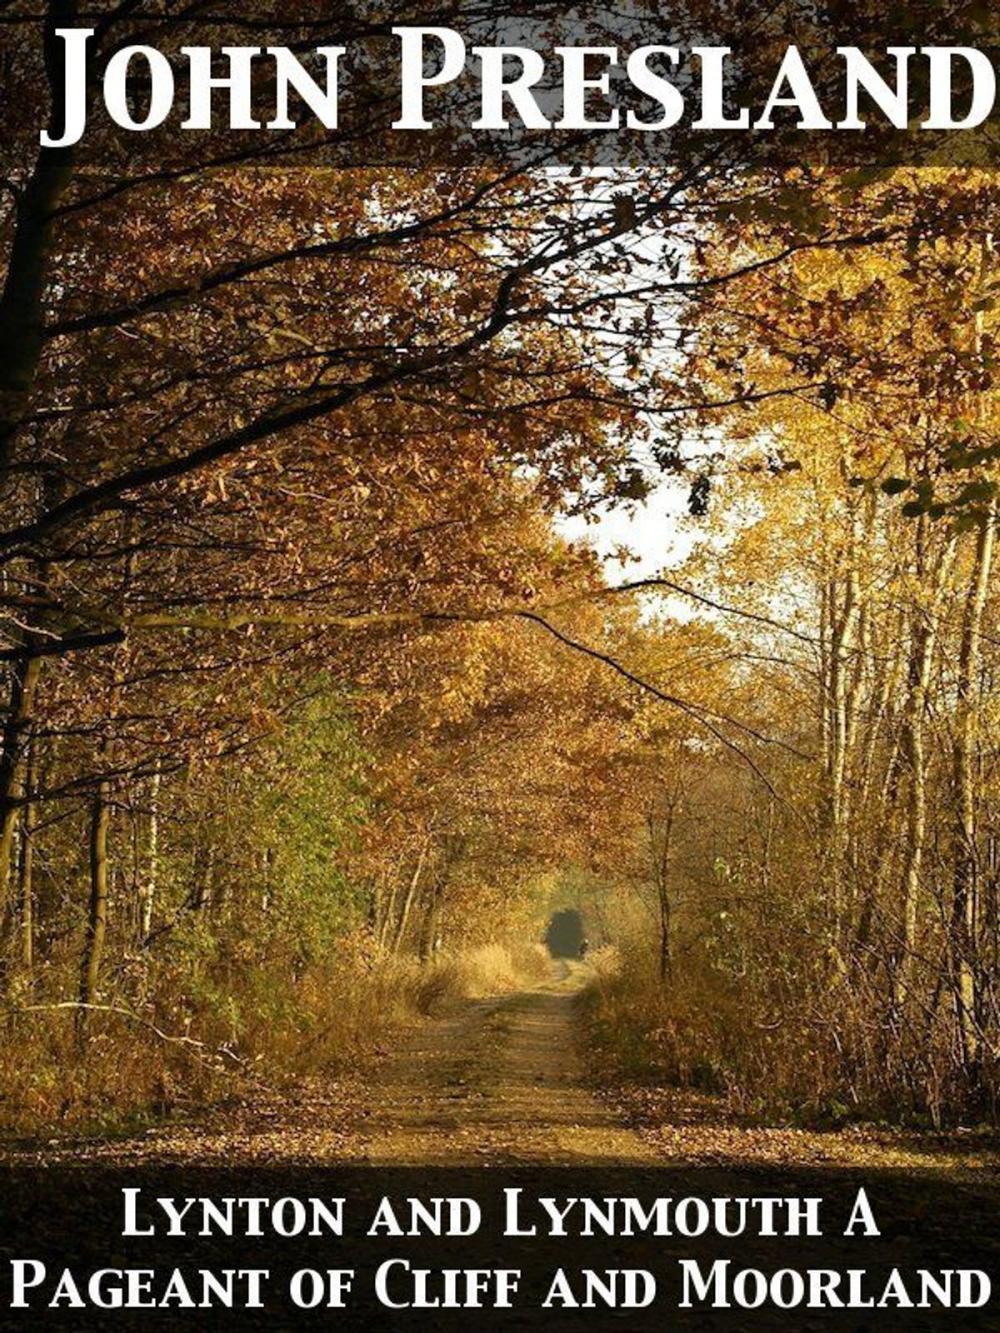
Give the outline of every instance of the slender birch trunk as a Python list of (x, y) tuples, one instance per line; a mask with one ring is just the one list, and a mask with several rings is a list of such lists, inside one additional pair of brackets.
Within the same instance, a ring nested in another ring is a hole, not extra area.
[(158, 880), (159, 864), (159, 797), (161, 781), (161, 775), (158, 766), (152, 776), (150, 786), (150, 804), (148, 828), (148, 843), (146, 871), (141, 889), (140, 900), (139, 937), (140, 943), (148, 937), (151, 931)]
[[(979, 752), (981, 700), (980, 689), (983, 625), (993, 566), (998, 506), (994, 497), (989, 502), (979, 524), (964, 605), (957, 674), (954, 755), (955, 816), (951, 922), (950, 927), (957, 1019), (965, 1069), (975, 1078), (981, 1057), (977, 1010), (976, 941), (979, 892), (979, 870), (977, 844), (976, 768)], [(980, 287), (985, 287), (992, 265), (992, 237), (986, 237), (981, 248)], [(975, 352), (981, 355), (984, 333), (984, 312), (978, 311), (975, 320)], [(986, 423), (985, 395), (980, 393), (976, 413), (980, 426)]]
[(421, 847), (417, 862), (404, 899), (393, 941), (393, 953), (398, 953), (405, 938), (409, 917), (425, 864), (430, 843), (430, 839), (425, 839)]
[[(956, 550), (956, 537), (948, 538), (937, 564), (926, 605), (917, 607), (914, 614), (901, 754), (909, 771), (909, 790), (905, 829), (905, 847), (901, 889), (899, 932), (892, 959), (892, 989), (894, 1018), (900, 1017), (909, 991), (918, 929), (918, 913), (921, 882), (927, 837), (928, 799), (927, 795), (928, 767), (926, 724), (929, 687), (938, 638), (940, 601), (949, 579)], [(927, 539), (927, 519), (921, 517), (918, 540), (922, 545)]]
[(844, 876), (847, 846), (846, 791), (845, 783), (849, 756), (856, 726), (857, 690), (851, 686), (861, 612), (860, 580), (858, 562), (860, 527), (860, 513), (856, 507), (851, 517), (850, 539), (846, 556), (843, 601), (840, 613), (833, 618), (830, 660), (830, 686), (829, 839), (828, 858), (833, 929), (836, 941), (842, 938), (845, 907)]

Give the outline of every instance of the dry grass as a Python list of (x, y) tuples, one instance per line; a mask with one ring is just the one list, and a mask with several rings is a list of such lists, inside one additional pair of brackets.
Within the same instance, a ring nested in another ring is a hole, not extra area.
[(619, 953), (595, 959), (595, 977), (585, 1000), (599, 1068), (610, 1081), (641, 1087), (671, 1087), (724, 1095), (727, 1112), (749, 1122), (783, 1125), (832, 1127), (853, 1123), (881, 1122), (931, 1128), (996, 1119), (996, 1112), (967, 1107), (956, 1079), (946, 1023), (939, 1034), (903, 1025), (898, 1032), (888, 1032), (872, 1020), (873, 1006), (842, 977), (817, 981), (771, 964), (750, 969), (737, 980), (724, 975), (694, 949), (686, 953), (674, 979), (662, 982), (657, 973), (655, 953), (648, 940), (631, 939)]
[(522, 989), (545, 979), (550, 969), (548, 955), (540, 945), (531, 944), (516, 946), (492, 942), (457, 954), (444, 955), (422, 969), (418, 978), (418, 1008), (425, 1013), (433, 1011), (444, 1003), (484, 997)]
[(303, 967), (279, 952), (258, 960), (185, 957), (138, 975), (124, 976), (104, 993), (107, 1009), (88, 1014), (81, 1034), (76, 1010), (63, 1007), (76, 988), (73, 964), (51, 969), (41, 990), (12, 997), (0, 1045), (0, 1133), (12, 1136), (125, 1130), (158, 1119), (187, 1114), (252, 1082), (275, 1084), (315, 1072), (362, 1068), (388, 1045), (399, 1028), (472, 998), (518, 989), (543, 979), (549, 966), (541, 947), (489, 944), (460, 953), (442, 953), (426, 963), (376, 950), (365, 932), (343, 938), (335, 956)]

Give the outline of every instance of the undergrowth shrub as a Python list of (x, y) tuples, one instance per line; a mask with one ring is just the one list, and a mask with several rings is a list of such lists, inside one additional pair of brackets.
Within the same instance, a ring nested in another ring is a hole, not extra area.
[(0, 1131), (10, 1135), (65, 1131), (97, 1132), (129, 1128), (156, 1118), (182, 1115), (234, 1092), (252, 1077), (267, 1082), (359, 1068), (380, 1055), (400, 1029), (463, 1000), (527, 986), (547, 975), (547, 959), (540, 947), (490, 944), (463, 952), (438, 954), (427, 962), (378, 950), (363, 930), (342, 937), (330, 953), (305, 961), (280, 939), (219, 941), (195, 933), (174, 943), (155, 963), (139, 957), (107, 980), (100, 1009), (88, 1013), (81, 1029), (78, 1011), (62, 997), (76, 995), (75, 958), (55, 959), (29, 992), (11, 996), (0, 1048)]
[[(618, 950), (591, 957), (594, 975), (583, 1001), (593, 1041), (594, 1065), (606, 1077), (620, 1082), (688, 1087), (724, 1095), (731, 1111), (757, 1121), (833, 1126), (849, 1121), (889, 1121), (934, 1128), (958, 1120), (983, 1118), (982, 1105), (971, 1100), (957, 1065), (947, 1012), (941, 1012), (935, 1031), (902, 1023), (892, 1030), (872, 1017), (878, 1010), (854, 979), (829, 966), (812, 968), (802, 960), (743, 959), (739, 971), (721, 967), (709, 949), (687, 947), (666, 982), (659, 977), (655, 948), (648, 940), (633, 937)], [(988, 1070), (983, 1082), (996, 1082)]]

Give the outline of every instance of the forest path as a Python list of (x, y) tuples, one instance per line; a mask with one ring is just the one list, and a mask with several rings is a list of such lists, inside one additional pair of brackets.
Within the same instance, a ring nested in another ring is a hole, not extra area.
[(868, 1172), (901, 1174), (1000, 1198), (1000, 1153), (994, 1136), (959, 1132), (942, 1135), (861, 1126), (835, 1131), (756, 1125), (734, 1116), (725, 1099), (688, 1089), (628, 1085), (596, 1088), (585, 1055), (585, 1033), (576, 1000), (592, 976), (586, 964), (556, 962), (547, 981), (525, 990), (466, 1001), (401, 1033), (383, 1063), (341, 1078), (321, 1074), (272, 1088), (262, 1084), (190, 1120), (159, 1123), (138, 1134), (31, 1141), (0, 1154), (1, 1161), (115, 1165), (406, 1166), (648, 1167), (675, 1170)]
[(434, 1164), (633, 1164), (654, 1162), (656, 1153), (636, 1132), (628, 1128), (620, 1112), (589, 1089), (579, 1050), (575, 1001), (590, 976), (583, 964), (555, 963), (550, 981), (529, 990), (470, 1002), (456, 1013), (425, 1025), (412, 1034), (375, 1076), (366, 1120), (369, 1126), (358, 1134), (359, 1159), (377, 1165)]

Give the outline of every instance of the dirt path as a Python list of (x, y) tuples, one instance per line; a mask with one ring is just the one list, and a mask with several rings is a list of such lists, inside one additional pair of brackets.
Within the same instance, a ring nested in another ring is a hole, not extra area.
[(363, 1160), (376, 1164), (454, 1165), (459, 1163), (634, 1164), (655, 1161), (655, 1150), (624, 1124), (622, 1114), (588, 1088), (579, 1049), (575, 1002), (587, 975), (581, 965), (556, 964), (551, 981), (534, 989), (507, 996), (473, 1002), (456, 1015), (419, 1029), (378, 1074), (373, 1090), (369, 1129), (361, 1134), (357, 1151)]

